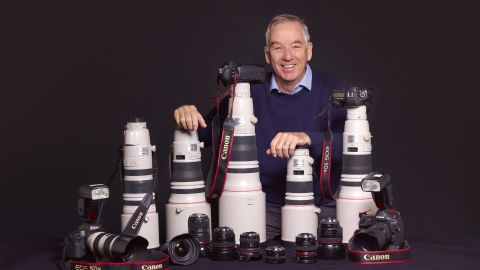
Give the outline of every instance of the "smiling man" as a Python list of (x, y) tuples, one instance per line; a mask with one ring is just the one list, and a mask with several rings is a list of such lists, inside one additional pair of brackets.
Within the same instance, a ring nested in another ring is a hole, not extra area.
[[(301, 18), (293, 15), (283, 14), (274, 17), (270, 22), (265, 33), (266, 43), (264, 50), (266, 62), (271, 65), (273, 72), (268, 74), (265, 84), (255, 84), (250, 87), (254, 105), (254, 113), (258, 120), (256, 127), (257, 150), (260, 169), (260, 177), (267, 201), (267, 239), (273, 238), (281, 233), (281, 207), (285, 201), (287, 162), (297, 146), (307, 146), (310, 151), (310, 155), (316, 159), (317, 166), (321, 155), (324, 132), (327, 128), (327, 113), (320, 117), (315, 117), (327, 106), (328, 98), (332, 89), (339, 87), (339, 82), (330, 74), (316, 70), (312, 70), (308, 63), (312, 57), (313, 45), (311, 41), (307, 26)], [(176, 124), (188, 130), (196, 130), (200, 125), (199, 136), (205, 142), (210, 142), (210, 129), (207, 128), (216, 112), (215, 108), (204, 117), (199, 113), (194, 105), (183, 105), (175, 110), (174, 117)], [(340, 178), (342, 147), (342, 136), (346, 110), (332, 108), (331, 117), (331, 126), (333, 133), (332, 178), (332, 188), (336, 189)], [(321, 208), (321, 216), (335, 216), (334, 202), (324, 200), (320, 197), (318, 178), (315, 174), (314, 180), (315, 204)], [(221, 118), (225, 119), (228, 105), (228, 97), (220, 103)]]

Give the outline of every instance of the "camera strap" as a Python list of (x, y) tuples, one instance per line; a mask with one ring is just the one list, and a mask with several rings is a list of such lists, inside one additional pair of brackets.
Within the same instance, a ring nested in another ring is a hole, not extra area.
[(333, 155), (332, 148), (333, 136), (331, 128), (330, 103), (330, 101), (327, 101), (327, 106), (318, 116), (322, 115), (326, 108), (328, 115), (328, 120), (327, 129), (325, 133), (324, 138), (322, 149), (322, 154), (320, 166), (320, 172), (319, 177), (320, 185), (320, 192), (322, 199), (326, 199), (335, 200), (337, 196), (332, 193), (331, 185), (331, 181), (332, 153)]
[(140, 262), (94, 262), (78, 261), (70, 260), (65, 262), (64, 269), (67, 270), (77, 270), (81, 269), (90, 270), (134, 270), (157, 269), (170, 269), (169, 262), (169, 256), (161, 252), (156, 250), (152, 250), (148, 258), (146, 258), (146, 261)]
[[(227, 175), (228, 165), (230, 160), (233, 143), (235, 123), (232, 116), (235, 92), (235, 83), (231, 85), (229, 90), (211, 97), (216, 99), (217, 109), (217, 113), (212, 122), (212, 161), (206, 183), (206, 198), (213, 199), (220, 197), (222, 195)], [(227, 96), (227, 94), (230, 94), (232, 98), (231, 107), (227, 117), (223, 123), (222, 128), (220, 133), (220, 114), (219, 116), (220, 108), (220, 100)]]
[(350, 260), (357, 264), (387, 264), (405, 262), (410, 258), (410, 247), (407, 241), (404, 248), (397, 250), (372, 251), (352, 250), (352, 244), (348, 244), (349, 256), (348, 254)]

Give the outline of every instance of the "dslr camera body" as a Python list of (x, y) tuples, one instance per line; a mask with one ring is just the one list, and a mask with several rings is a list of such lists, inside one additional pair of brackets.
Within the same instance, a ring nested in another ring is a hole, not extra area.
[(405, 236), (404, 224), (400, 214), (397, 210), (392, 207), (393, 200), (392, 191), (392, 187), (389, 175), (373, 172), (365, 177), (361, 183), (362, 190), (368, 192), (372, 192), (373, 198), (379, 210), (373, 215), (362, 214), (359, 223), (359, 229), (355, 231), (353, 236), (350, 241), (350, 245), (353, 250), (368, 251), (377, 251), (400, 250), (407, 248)]
[(78, 260), (94, 262), (102, 261), (119, 262), (123, 262), (138, 261), (144, 259), (148, 254), (146, 253), (148, 242), (145, 238), (135, 235), (121, 234), (121, 235), (105, 233), (101, 225), (100, 218), (104, 202), (109, 196), (109, 189), (106, 185), (100, 184), (81, 186), (79, 190), (78, 212), (83, 222), (78, 229), (67, 235), (64, 240), (63, 260)]
[(375, 215), (365, 215), (360, 218), (359, 225), (359, 229), (354, 234), (354, 239), (353, 246), (357, 249), (367, 251), (392, 250), (397, 250), (405, 248), (405, 240), (404, 225), (399, 212), (391, 207), (387, 209), (381, 209), (377, 211)]
[(233, 61), (226, 61), (219, 69), (218, 79), (225, 85), (230, 85), (234, 83), (239, 83), (243, 82), (250, 83), (261, 83), (265, 81), (266, 72), (264, 66), (260, 65), (239, 65)]
[(372, 89), (367, 88), (355, 87), (350, 87), (350, 88), (338, 90), (333, 90), (331, 94), (331, 104), (335, 107), (339, 108), (342, 107), (353, 108), (366, 105), (370, 105), (372, 97)]

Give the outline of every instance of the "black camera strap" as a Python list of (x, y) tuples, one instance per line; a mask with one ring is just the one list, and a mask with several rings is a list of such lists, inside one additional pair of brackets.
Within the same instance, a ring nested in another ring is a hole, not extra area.
[[(213, 96), (216, 100), (217, 108), (217, 113), (212, 122), (212, 161), (206, 181), (206, 197), (209, 199), (214, 199), (220, 197), (222, 194), (227, 176), (228, 166), (230, 159), (233, 144), (234, 136), (235, 121), (233, 120), (232, 116), (236, 84), (234, 82), (227, 91)], [(220, 100), (227, 96), (228, 93), (232, 98), (231, 107), (227, 117), (223, 123), (222, 128), (220, 133)], [(219, 81), (219, 78), (217, 78), (217, 85)]]
[(328, 120), (327, 129), (324, 136), (322, 155), (320, 166), (320, 172), (319, 177), (320, 185), (320, 193), (323, 199), (336, 200), (337, 194), (334, 195), (331, 188), (331, 182), (332, 154), (333, 154), (332, 150), (333, 136), (331, 128), (331, 119), (330, 112), (331, 108), (330, 104), (330, 100), (327, 101), (327, 106), (319, 115), (319, 116), (323, 114), (326, 108), (328, 115)]

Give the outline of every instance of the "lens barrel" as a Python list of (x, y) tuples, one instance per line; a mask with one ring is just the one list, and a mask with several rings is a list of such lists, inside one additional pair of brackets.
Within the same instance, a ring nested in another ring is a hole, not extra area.
[(239, 261), (243, 261), (258, 260), (262, 258), (262, 251), (260, 247), (260, 238), (258, 233), (254, 232), (245, 232), (240, 235), (240, 244), (238, 248), (238, 259)]
[(327, 219), (322, 219), (318, 228), (317, 236), (318, 240), (318, 258), (326, 260), (334, 260), (341, 259), (345, 258), (345, 247), (342, 242), (343, 235), (341, 227), (336, 219), (329, 218)]
[[(237, 233), (236, 238), (236, 244), (240, 244), (239, 233), (244, 232), (253, 231), (259, 233), (261, 242), (266, 241), (266, 219), (265, 215), (266, 207), (266, 198), (262, 188), (258, 158), (255, 130), (255, 124), (258, 119), (254, 116), (253, 101), (250, 94), (250, 85), (247, 83), (237, 83), (233, 92), (233, 96), (229, 98), (229, 108), (234, 125), (234, 137), (227, 141), (231, 142), (230, 159), (228, 162), (227, 175), (224, 182), (223, 191), (218, 201), (219, 217), (219, 226), (226, 226), (231, 228)], [(228, 144), (218, 146), (221, 151), (220, 158), (228, 156)], [(225, 137), (222, 142), (227, 142)]]
[(219, 227), (214, 229), (213, 234), (209, 256), (210, 259), (218, 261), (227, 261), (236, 259), (235, 242), (235, 235), (233, 229), (226, 227)]
[(209, 219), (207, 215), (199, 213), (195, 213), (190, 215), (188, 219), (188, 229), (189, 233), (195, 237), (198, 241), (200, 245), (200, 256), (204, 257), (208, 257), (208, 248), (210, 244), (210, 232)]
[(102, 232), (96, 232), (87, 237), (87, 246), (97, 259), (102, 259), (104, 258), (110, 261), (117, 262), (132, 262), (141, 260), (146, 257), (148, 242), (145, 238), (135, 235), (121, 235)]
[(316, 239), (314, 235), (310, 233), (302, 233), (296, 236), (294, 258), (297, 263), (301, 263), (305, 264), (314, 263), (317, 261), (317, 252)]
[(272, 264), (280, 264), (285, 262), (286, 252), (284, 247), (276, 245), (277, 246), (268, 246), (266, 249), (265, 262)]
[(170, 241), (166, 243), (166, 248), (164, 245), (164, 248), (170, 257), (171, 262), (178, 265), (189, 265), (193, 264), (198, 260), (200, 253), (200, 244), (197, 239), (193, 235), (189, 234), (183, 234), (175, 237)]
[(354, 248), (357, 250), (370, 251), (377, 251), (384, 250), (387, 244), (390, 243), (391, 238), (391, 234), (389, 229), (387, 225), (379, 222), (367, 228), (359, 230), (354, 236), (353, 241)]
[[(121, 226), (123, 231), (147, 193), (153, 192), (154, 184), (153, 153), (156, 148), (150, 144), (150, 136), (146, 122), (137, 122), (141, 119), (137, 119), (133, 122), (128, 122), (124, 131), (123, 158), (123, 202), (121, 218)], [(153, 193), (153, 197), (145, 217), (141, 219), (138, 226), (142, 226), (137, 234), (148, 240), (149, 248), (151, 249), (160, 247), (159, 238), (159, 223), (158, 214), (155, 203), (155, 194)]]
[[(171, 153), (170, 174), (171, 178), (169, 202), (165, 205), (166, 225), (166, 240), (170, 241), (173, 237), (190, 232), (188, 226), (188, 219), (192, 214), (199, 213), (211, 216), (211, 209), (209, 204), (205, 198), (205, 185), (203, 180), (203, 176), (201, 162), (201, 151), (204, 143), (199, 141), (197, 132), (190, 132), (177, 127), (174, 132), (174, 138), (171, 149)], [(201, 244), (206, 241), (197, 238)]]

